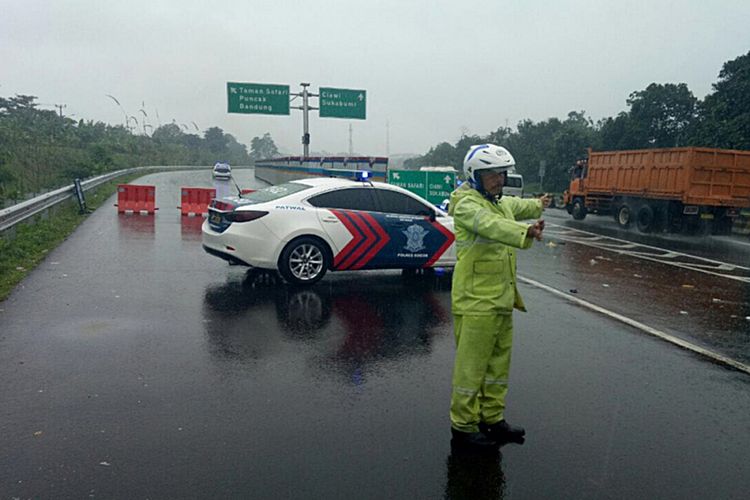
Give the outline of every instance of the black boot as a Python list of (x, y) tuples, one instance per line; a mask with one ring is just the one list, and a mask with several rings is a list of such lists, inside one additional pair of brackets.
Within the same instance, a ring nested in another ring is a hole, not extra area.
[(521, 427), (508, 424), (504, 419), (494, 424), (479, 423), (480, 431), (494, 440), (500, 443), (512, 442), (522, 444), (525, 440), (525, 430)]
[(490, 449), (497, 446), (498, 444), (495, 440), (487, 436), (481, 432), (463, 432), (452, 428), (451, 430), (452, 434), (452, 444), (463, 447)]

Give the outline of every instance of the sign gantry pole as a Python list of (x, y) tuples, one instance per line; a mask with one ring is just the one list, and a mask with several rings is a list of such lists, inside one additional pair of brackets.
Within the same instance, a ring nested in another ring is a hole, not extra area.
[(302, 138), (303, 150), (303, 157), (309, 157), (309, 146), (310, 142), (309, 123), (309, 110), (315, 110), (319, 108), (309, 105), (309, 97), (318, 97), (318, 94), (308, 92), (307, 88), (311, 83), (299, 83), (302, 87), (302, 92), (293, 95), (302, 97), (302, 106), (294, 106), (293, 109), (299, 109), (303, 111), (303, 134)]

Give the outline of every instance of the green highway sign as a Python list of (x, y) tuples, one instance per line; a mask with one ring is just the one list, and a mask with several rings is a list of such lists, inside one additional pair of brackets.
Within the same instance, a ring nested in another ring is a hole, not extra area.
[(451, 193), (455, 188), (456, 178), (456, 174), (452, 172), (426, 171), (402, 170), (388, 170), (388, 183), (402, 187), (424, 198), (433, 204), (440, 205), (444, 200), (449, 198)]
[(392, 170), (388, 169), (388, 183), (399, 186), (423, 197), (426, 192), (426, 177), (425, 172), (410, 170)]
[(321, 87), (319, 90), (319, 117), (345, 118), (352, 119), (366, 119), (366, 90), (361, 90), (345, 89), (325, 88)]
[(281, 85), (245, 83), (227, 82), (228, 108), (229, 113), (285, 115), (290, 115), (289, 96), (289, 85)]

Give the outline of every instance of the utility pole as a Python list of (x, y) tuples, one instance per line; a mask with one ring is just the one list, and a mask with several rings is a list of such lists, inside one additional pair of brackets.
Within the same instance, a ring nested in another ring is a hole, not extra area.
[(389, 122), (387, 119), (386, 124), (386, 157), (390, 156), (389, 155)]
[(65, 108), (68, 106), (64, 104), (55, 104), (54, 107), (58, 108), (59, 112), (59, 115), (62, 119), (63, 115), (63, 108)]
[(353, 149), (352, 130), (352, 126), (350, 122), (349, 127), (349, 151), (348, 149), (349, 156), (353, 156)]
[(539, 165), (539, 171), (540, 187), (540, 191), (543, 191), (543, 184), (544, 178), (546, 171), (546, 161), (544, 160), (540, 160)]

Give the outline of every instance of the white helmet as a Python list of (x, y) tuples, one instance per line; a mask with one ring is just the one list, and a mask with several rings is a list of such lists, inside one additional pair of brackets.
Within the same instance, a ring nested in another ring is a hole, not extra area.
[(509, 151), (503, 147), (491, 144), (484, 144), (471, 146), (464, 159), (463, 167), (464, 173), (467, 179), (473, 187), (481, 187), (481, 183), (476, 173), (482, 170), (494, 170), (498, 172), (506, 172), (515, 166), (515, 160)]

